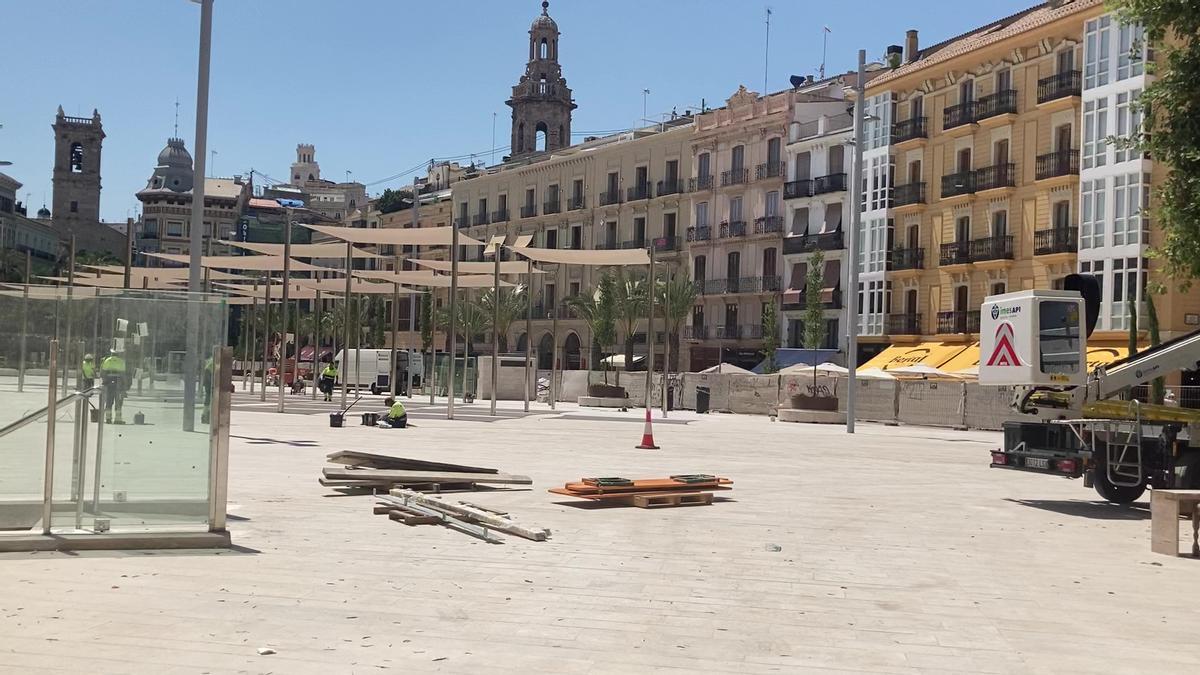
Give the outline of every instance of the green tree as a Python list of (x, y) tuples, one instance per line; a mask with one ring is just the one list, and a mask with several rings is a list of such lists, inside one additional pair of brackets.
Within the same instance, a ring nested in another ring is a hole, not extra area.
[(634, 337), (647, 312), (647, 285), (645, 279), (626, 271), (624, 267), (618, 267), (612, 280), (614, 303), (616, 316), (623, 330), (624, 338), (624, 354), (625, 358), (624, 371), (632, 370)]
[(821, 299), (822, 276), (824, 261), (823, 251), (817, 250), (809, 258), (806, 282), (803, 340), (804, 347), (811, 350), (820, 349), (824, 343), (825, 337), (824, 304)]
[[(508, 352), (507, 334), (513, 323), (526, 314), (527, 295), (525, 286), (521, 285), (516, 287), (508, 289), (501, 288), (498, 293), (492, 289), (488, 289), (481, 294), (478, 305), (486, 313), (488, 330), (494, 330), (498, 335), (499, 351)], [(496, 326), (491, 325), (498, 305), (499, 314)]]
[(592, 295), (580, 295), (567, 298), (566, 303), (571, 310), (588, 325), (591, 336), (591, 363), (603, 371), (605, 384), (607, 384), (607, 365), (604, 361), (603, 351), (616, 341), (616, 317), (613, 293), (613, 276), (607, 272), (602, 275), (595, 291)]
[[(455, 334), (464, 342), (465, 356), (469, 357), (473, 351), (474, 341), (480, 338), (486, 331), (490, 323), (490, 316), (485, 313), (478, 303), (466, 298), (461, 298), (455, 305), (456, 316)], [(445, 305), (438, 313), (438, 327), (449, 332), (449, 305)]]
[[(1162, 241), (1153, 254), (1163, 261), (1164, 272), (1186, 288), (1200, 273), (1200, 124), (1200, 101), (1196, 83), (1200, 81), (1200, 5), (1193, 0), (1115, 0), (1123, 21), (1144, 25), (1146, 39), (1156, 50), (1156, 63), (1145, 63), (1146, 70), (1157, 76), (1141, 95), (1140, 103), (1145, 121), (1142, 130), (1129, 139), (1115, 139), (1119, 143), (1135, 145), (1169, 167), (1170, 171), (1155, 193), (1154, 222), (1162, 230)], [(1136, 58), (1141, 58), (1142, 43), (1131, 47)]]
[(383, 214), (395, 212), (411, 206), (412, 195), (411, 190), (395, 190), (388, 188), (377, 198), (375, 203), (376, 207)]
[(780, 342), (779, 338), (778, 315), (773, 298), (764, 305), (762, 316), (762, 326), (765, 358), (766, 364), (764, 368), (764, 374), (772, 374), (778, 371), (776, 360), (776, 353)]
[(426, 289), (422, 294), (421, 298), (420, 313), (420, 331), (422, 347), (422, 351), (427, 353), (431, 351), (433, 343), (434, 325), (432, 289)]
[(679, 370), (680, 346), (680, 329), (695, 304), (696, 294), (695, 283), (684, 274), (676, 274), (667, 281), (659, 284), (658, 301), (668, 334), (667, 338), (671, 349), (671, 357), (668, 366), (671, 371)]

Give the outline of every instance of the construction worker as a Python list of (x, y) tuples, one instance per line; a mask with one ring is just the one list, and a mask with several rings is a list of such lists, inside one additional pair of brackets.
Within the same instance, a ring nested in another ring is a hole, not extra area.
[(321, 372), (319, 385), (321, 390), (324, 394), (324, 401), (332, 401), (332, 396), (335, 382), (338, 376), (338, 370), (332, 361), (326, 364), (325, 368)]
[(390, 408), (386, 417), (386, 422), (393, 428), (405, 428), (407, 424), (407, 417), (406, 410), (402, 402), (389, 395), (385, 400), (385, 404)]
[(81, 388), (85, 390), (92, 389), (95, 385), (95, 371), (94, 356), (89, 353), (84, 355), (81, 367)]
[(124, 424), (122, 417), (122, 406), (127, 386), (126, 375), (126, 366), (124, 358), (115, 352), (111, 352), (101, 361), (100, 371), (105, 397), (105, 419), (107, 423)]

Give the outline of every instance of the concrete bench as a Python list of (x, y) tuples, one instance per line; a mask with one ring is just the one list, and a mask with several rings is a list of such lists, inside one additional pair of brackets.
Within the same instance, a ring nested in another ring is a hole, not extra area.
[(1151, 493), (1151, 518), (1152, 552), (1173, 556), (1179, 556), (1179, 517), (1181, 513), (1190, 514), (1193, 533), (1192, 555), (1200, 558), (1200, 490), (1178, 490), (1154, 489)]

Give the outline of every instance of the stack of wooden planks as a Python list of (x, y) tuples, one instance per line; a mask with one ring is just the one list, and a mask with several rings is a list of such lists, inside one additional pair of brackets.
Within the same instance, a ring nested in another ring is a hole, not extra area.
[(480, 485), (532, 485), (530, 477), (500, 473), (498, 469), (445, 463), (399, 457), (373, 452), (345, 450), (331, 453), (326, 458), (336, 466), (326, 467), (319, 482), (325, 487), (378, 489), (387, 490), (397, 486), (409, 487), (429, 491), (471, 490)]
[(513, 520), (508, 513), (465, 502), (450, 503), (438, 497), (404, 489), (392, 489), (388, 495), (378, 495), (374, 513), (378, 515), (387, 515), (392, 520), (411, 526), (426, 524), (439, 524), (490, 543), (504, 543), (497, 533), (504, 533), (535, 541), (545, 541), (551, 533), (548, 529), (527, 527)]
[(618, 477), (583, 478), (578, 482), (566, 483), (562, 488), (551, 488), (548, 492), (615, 505), (630, 505), (642, 508), (657, 508), (681, 506), (707, 505), (712, 503), (714, 492), (732, 489), (730, 479), (704, 474), (686, 474), (661, 478), (632, 480)]

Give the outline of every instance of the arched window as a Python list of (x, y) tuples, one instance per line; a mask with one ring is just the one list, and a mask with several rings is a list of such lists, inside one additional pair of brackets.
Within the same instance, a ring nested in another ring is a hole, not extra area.
[(537, 151), (545, 151), (547, 147), (548, 128), (544, 122), (539, 122), (535, 131), (535, 144), (534, 149)]
[(569, 140), (565, 135), (565, 130), (563, 125), (559, 125), (558, 131), (557, 146), (562, 147), (569, 146), (570, 144)]
[(543, 59), (547, 59), (549, 57), (549, 53), (547, 40), (543, 38), (540, 43), (539, 50), (539, 58)]
[(81, 144), (75, 141), (70, 148), (70, 159), (69, 157), (71, 172), (74, 173), (82, 173), (83, 171), (84, 152)]
[(520, 122), (518, 128), (517, 141), (515, 151), (520, 153), (525, 151), (525, 122)]
[(548, 87), (546, 75), (543, 72), (540, 76), (538, 83), (538, 93), (543, 94), (547, 93)]

